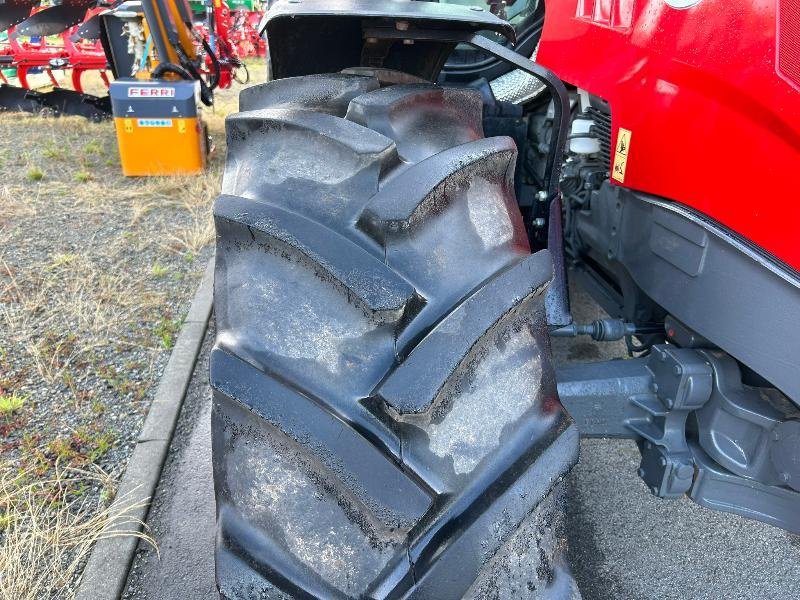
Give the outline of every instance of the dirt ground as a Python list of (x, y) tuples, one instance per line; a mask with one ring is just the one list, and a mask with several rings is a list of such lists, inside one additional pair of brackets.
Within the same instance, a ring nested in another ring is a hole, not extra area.
[[(214, 233), (210, 206), (218, 193), (224, 154), (224, 116), (235, 110), (240, 84), (217, 93), (215, 109), (204, 112), (216, 148), (206, 174), (192, 177), (123, 178), (112, 122), (96, 124), (77, 117), (51, 118), (28, 114), (0, 113), (0, 574), (0, 598), (69, 598), (91, 544), (107, 520), (121, 507), (112, 505), (116, 483), (125, 467), (158, 380), (211, 251)], [(264, 81), (263, 67), (256, 61), (250, 68), (253, 81)]]

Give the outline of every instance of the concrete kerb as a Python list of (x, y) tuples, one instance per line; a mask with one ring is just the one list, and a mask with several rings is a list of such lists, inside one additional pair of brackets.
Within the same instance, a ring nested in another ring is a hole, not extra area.
[(205, 334), (213, 304), (214, 258), (208, 264), (156, 391), (155, 396), (118, 489), (116, 501), (135, 507), (125, 515), (124, 523), (112, 524), (106, 529), (92, 551), (84, 571), (77, 593), (77, 600), (117, 600), (124, 590), (130, 568), (139, 539), (132, 535), (113, 535), (123, 531), (140, 530), (147, 517), (150, 501), (155, 491), (184, 399)]

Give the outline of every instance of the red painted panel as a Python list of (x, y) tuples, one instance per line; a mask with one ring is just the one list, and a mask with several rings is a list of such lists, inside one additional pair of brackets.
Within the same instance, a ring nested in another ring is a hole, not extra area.
[[(788, 68), (777, 62), (779, 46), (782, 60), (793, 61), (800, 44), (795, 17), (800, 0), (751, 0), (743, 2), (703, 0), (689, 9), (673, 9), (663, 0), (637, 0), (629, 14), (631, 27), (602, 24), (582, 16), (588, 7), (594, 8), (605, 0), (561, 0), (547, 4), (545, 25), (537, 60), (552, 69), (564, 80), (607, 100), (611, 106), (614, 139), (620, 126), (632, 132), (623, 185), (680, 202), (700, 210), (800, 272), (800, 88), (793, 86), (791, 61)], [(630, 10), (631, 0), (612, 0), (612, 12)], [(782, 12), (779, 38), (778, 3)]]

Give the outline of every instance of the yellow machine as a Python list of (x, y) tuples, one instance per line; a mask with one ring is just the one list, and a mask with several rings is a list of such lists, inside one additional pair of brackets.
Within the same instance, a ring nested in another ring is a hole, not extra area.
[(200, 72), (200, 64), (192, 37), (192, 15), (186, 0), (141, 0), (145, 28), (154, 51), (150, 58), (150, 71), (137, 71), (135, 77), (119, 78), (110, 85), (110, 95), (123, 173), (127, 176), (141, 176), (191, 174), (201, 173), (205, 169), (208, 147), (206, 129), (201, 117), (200, 103), (211, 104), (212, 86), (205, 82)]
[(190, 174), (203, 172), (206, 162), (207, 137), (198, 104), (199, 86), (198, 81), (186, 81), (123, 79), (112, 83), (110, 90), (114, 119), (123, 172), (127, 176), (140, 176)]

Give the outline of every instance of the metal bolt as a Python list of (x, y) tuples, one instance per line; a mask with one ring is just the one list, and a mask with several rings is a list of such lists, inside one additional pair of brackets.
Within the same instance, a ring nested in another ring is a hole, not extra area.
[(414, 40), (412, 39), (404, 39), (403, 42), (404, 45), (412, 45), (414, 44)]
[(370, 44), (374, 44), (377, 43), (377, 38), (373, 37), (370, 37), (366, 38), (366, 43)]
[(781, 473), (780, 474), (780, 478), (782, 482), (787, 483), (790, 481), (791, 477), (789, 473), (787, 472), (783, 472)]
[(607, 258), (611, 260), (612, 259), (615, 257), (615, 252), (612, 250), (610, 248), (607, 252)]
[(683, 463), (676, 470), (675, 474), (676, 478), (684, 480), (689, 478), (694, 474), (694, 469), (692, 465), (687, 464)]
[(544, 218), (538, 217), (540, 218), (535, 218), (533, 221), (533, 226), (537, 228), (542, 228), (544, 227), (546, 222)]
[(643, 478), (645, 474), (645, 470), (643, 468), (639, 468), (637, 471), (637, 475), (641, 478)]
[(407, 21), (397, 21), (396, 24), (396, 29), (400, 31), (407, 31), (409, 28), (409, 22)]
[(665, 399), (664, 402), (668, 409), (672, 409), (674, 405), (674, 401), (673, 399), (668, 397), (668, 398)]
[(543, 190), (541, 190), (537, 192), (536, 197), (538, 201), (542, 202), (546, 201), (548, 196), (547, 191)]
[(655, 495), (658, 495), (658, 487), (654, 485), (650, 488), (651, 492)]
[(676, 376), (681, 375), (683, 371), (681, 365), (677, 364), (673, 367), (673, 372)]
[(659, 462), (662, 467), (664, 467), (667, 465), (667, 461), (665, 457), (661, 456)]
[(779, 441), (781, 436), (780, 437), (780, 432), (776, 429), (772, 432), (771, 436), (773, 441)]
[(653, 393), (657, 393), (659, 389), (659, 387), (657, 383), (653, 382), (651, 385), (651, 389)]

